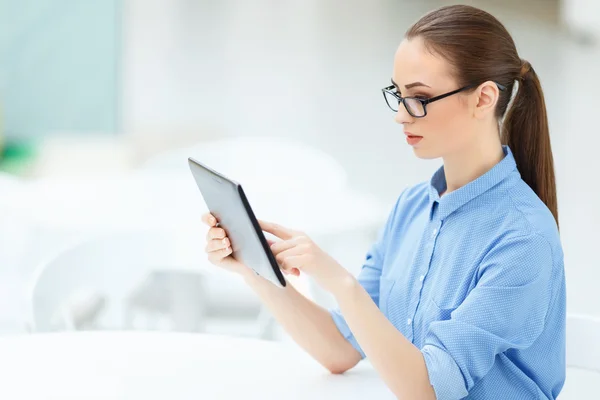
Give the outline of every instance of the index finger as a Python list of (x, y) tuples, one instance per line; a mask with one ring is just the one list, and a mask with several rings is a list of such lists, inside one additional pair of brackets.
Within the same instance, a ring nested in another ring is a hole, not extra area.
[(212, 227), (216, 226), (217, 220), (210, 212), (208, 213), (203, 214), (202, 219), (203, 222), (208, 225)]
[(263, 231), (270, 233), (275, 236), (281, 239), (285, 240), (289, 239), (293, 237), (295, 233), (295, 231), (288, 229), (274, 223), (261, 220), (258, 220), (260, 226)]

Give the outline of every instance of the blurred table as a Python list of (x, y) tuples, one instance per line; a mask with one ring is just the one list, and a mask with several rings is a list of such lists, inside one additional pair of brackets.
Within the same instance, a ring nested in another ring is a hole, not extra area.
[(0, 372), (3, 382), (0, 386), (0, 398), (21, 399), (104, 399), (230, 399), (234, 398), (255, 399), (393, 399), (392, 394), (369, 364), (362, 363), (344, 375), (332, 375), (297, 347), (278, 343), (204, 335), (173, 333), (96, 332), (92, 333), (63, 333), (17, 336), (0, 338)]

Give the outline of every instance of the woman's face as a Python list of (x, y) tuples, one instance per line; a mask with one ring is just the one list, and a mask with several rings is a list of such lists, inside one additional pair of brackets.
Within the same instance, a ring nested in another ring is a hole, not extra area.
[[(476, 96), (462, 92), (434, 102), (426, 106), (427, 115), (422, 118), (415, 118), (410, 115), (401, 103), (395, 116), (396, 123), (402, 124), (406, 135), (422, 136), (420, 140), (411, 140), (407, 138), (419, 158), (429, 159), (442, 157), (459, 152), (466, 147), (475, 139), (475, 135), (473, 111), (477, 101)], [(447, 61), (437, 55), (433, 54), (426, 49), (422, 40), (418, 38), (404, 40), (400, 45), (395, 55), (392, 80), (399, 95), (403, 97), (414, 97), (431, 98), (458, 89), (458, 84), (451, 74), (451, 68)]]

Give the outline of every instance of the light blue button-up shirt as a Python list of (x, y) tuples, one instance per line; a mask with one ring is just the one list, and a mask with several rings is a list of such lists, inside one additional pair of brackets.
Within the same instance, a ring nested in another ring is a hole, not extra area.
[[(511, 151), (504, 145), (505, 157), (487, 173), (459, 189), (439, 197), (446, 188), (443, 166), (434, 174), (431, 180), (407, 189), (400, 195), (377, 241), (368, 252), (358, 280), (391, 323), (423, 353), (431, 383), (438, 399), (555, 399), (561, 390), (565, 377), (565, 344), (566, 296), (562, 248), (556, 223), (551, 212), (521, 178)], [(341, 333), (365, 358), (364, 353), (338, 309), (330, 312)]]

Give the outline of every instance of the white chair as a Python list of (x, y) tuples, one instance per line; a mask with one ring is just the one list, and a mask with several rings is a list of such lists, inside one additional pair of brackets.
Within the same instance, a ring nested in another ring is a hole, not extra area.
[[(49, 261), (40, 265), (35, 272), (30, 290), (30, 322), (32, 330), (37, 331), (96, 328), (109, 329), (120, 329), (125, 318), (127, 299), (134, 289), (152, 270), (170, 268), (174, 270), (181, 268), (189, 268), (191, 272), (194, 268), (179, 258), (178, 244), (165, 235), (131, 233), (91, 239), (67, 248)], [(190, 302), (199, 310), (203, 310), (202, 297), (205, 293), (199, 286)], [(194, 270), (201, 277), (201, 268)]]
[(207, 294), (205, 276), (197, 272), (187, 271), (177, 271), (166, 269), (156, 269), (149, 272), (145, 279), (131, 291), (125, 300), (125, 306), (124, 328), (129, 329), (135, 328), (135, 321), (136, 313), (142, 312), (151, 315), (147, 320), (154, 326), (146, 324), (146, 328), (156, 328), (158, 320), (155, 316), (159, 315), (164, 319), (170, 320), (171, 330), (202, 333), (205, 329), (207, 302)]
[(561, 394), (558, 398), (559, 400), (594, 399), (599, 397), (600, 391), (600, 318), (596, 318), (588, 316), (571, 314), (567, 316), (566, 347), (566, 352), (567, 374), (565, 385)]
[(161, 329), (259, 337), (267, 339), (272, 338), (272, 321), (261, 307), (261, 303), (243, 280), (208, 263), (203, 248), (203, 236), (186, 240), (171, 234), (139, 233), (132, 232), (94, 238), (69, 247), (38, 267), (31, 285), (29, 297), (31, 330), (35, 332), (88, 329)]

